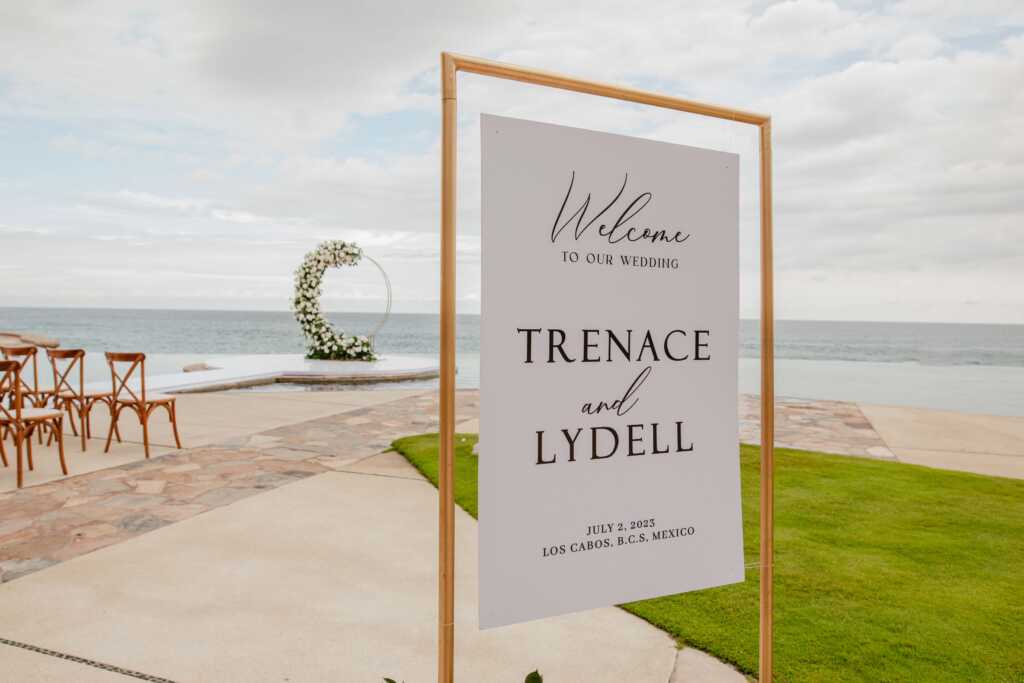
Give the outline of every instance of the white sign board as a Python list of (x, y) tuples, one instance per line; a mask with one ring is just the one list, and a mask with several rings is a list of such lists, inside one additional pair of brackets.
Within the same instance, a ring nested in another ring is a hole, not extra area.
[(486, 628), (584, 609), (743, 581), (743, 565), (737, 411), (738, 267), (738, 155), (484, 114), (482, 118), (482, 256), (481, 403), (479, 472), (480, 626)]

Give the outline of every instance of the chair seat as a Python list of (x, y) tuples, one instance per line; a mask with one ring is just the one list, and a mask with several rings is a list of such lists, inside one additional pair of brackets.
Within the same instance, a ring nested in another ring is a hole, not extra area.
[[(148, 404), (157, 403), (168, 403), (174, 401), (175, 397), (171, 395), (152, 393), (147, 393), (145, 402)], [(138, 404), (140, 401), (130, 398), (122, 398), (118, 399), (118, 403), (125, 404)]]
[[(34, 422), (43, 421), (55, 418), (62, 418), (64, 414), (63, 411), (41, 408), (23, 408), (21, 412), (21, 420), (27, 422)], [(10, 423), (14, 421), (4, 416), (0, 416), (0, 423)]]
[[(112, 391), (85, 391), (81, 396), (87, 399), (108, 397), (112, 395)], [(79, 396), (76, 392), (67, 390), (60, 392), (59, 397), (62, 398), (79, 398)]]

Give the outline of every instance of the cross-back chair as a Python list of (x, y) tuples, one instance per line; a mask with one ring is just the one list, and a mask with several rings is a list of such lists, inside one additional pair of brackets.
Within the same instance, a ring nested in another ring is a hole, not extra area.
[[(150, 458), (148, 427), (149, 417), (156, 408), (162, 406), (167, 411), (177, 448), (182, 448), (177, 428), (175, 397), (163, 394), (147, 393), (145, 382), (145, 361), (146, 357), (144, 353), (115, 353), (107, 352), (105, 355), (111, 372), (113, 413), (104, 451), (108, 453), (122, 409), (129, 408), (136, 414), (142, 427), (145, 457)], [(139, 374), (139, 380), (136, 385), (132, 380), (136, 370)]]
[(31, 345), (11, 346), (0, 347), (2, 353), (5, 360), (14, 360), (19, 362), (21, 368), (19, 375), (21, 401), (27, 400), (31, 403), (33, 408), (45, 408), (55, 395), (54, 389), (44, 389), (40, 388), (37, 356), (38, 347)]
[(16, 415), (11, 414), (21, 402), (18, 374), (21, 366), (15, 361), (6, 360), (0, 360), (0, 459), (5, 467), (9, 466), (4, 442), (16, 423)]
[[(53, 373), (53, 385), (56, 398), (57, 407), (66, 411), (73, 433), (81, 438), (81, 447), (84, 452), (87, 448), (87, 438), (91, 438), (91, 411), (95, 404), (102, 403), (106, 405), (113, 421), (114, 407), (112, 391), (86, 390), (84, 368), (86, 353), (83, 349), (48, 349), (47, 354)], [(114, 432), (119, 443), (122, 437), (115, 424)], [(76, 428), (74, 418), (77, 414), (82, 433)]]
[(45, 408), (25, 407), (22, 392), (23, 384), (21, 375), (22, 364), (15, 360), (2, 360), (0, 364), (0, 392), (6, 392), (12, 399), (8, 405), (0, 404), (0, 455), (6, 468), (8, 464), (2, 441), (9, 435), (13, 436), (17, 456), (17, 487), (22, 488), (24, 480), (23, 456), (27, 454), (28, 470), (34, 470), (32, 443), (31, 437), (36, 430), (49, 430), (52, 438), (57, 440), (60, 463), (63, 474), (67, 475), (68, 471), (63, 448), (63, 411)]

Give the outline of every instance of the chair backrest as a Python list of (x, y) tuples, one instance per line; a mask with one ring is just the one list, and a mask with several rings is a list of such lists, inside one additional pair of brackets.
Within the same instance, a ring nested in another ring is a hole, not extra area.
[[(51, 365), (53, 376), (53, 386), (55, 394), (59, 394), (63, 392), (68, 392), (79, 398), (84, 396), (84, 369), (85, 351), (81, 349), (47, 349), (46, 353)], [(72, 383), (73, 373), (77, 366), (78, 372), (78, 387), (77, 392)]]
[[(9, 346), (0, 348), (3, 354), (4, 359), (17, 361), (19, 365), (18, 378), (20, 382), (20, 393), (38, 393), (39, 385), (37, 359), (37, 355), (38, 351), (37, 347), (30, 345), (13, 347)], [(32, 375), (32, 382), (30, 385), (25, 378), (25, 371), (30, 361), (31, 363)]]
[[(130, 400), (137, 403), (144, 403), (146, 394), (145, 383), (145, 353), (118, 353), (106, 352), (105, 356), (111, 373), (114, 401), (123, 400)], [(140, 380), (139, 385), (140, 391), (136, 392), (129, 383), (136, 370), (139, 370)]]
[(21, 363), (15, 360), (0, 360), (0, 398), (9, 393), (13, 395), (12, 408), (6, 407), (5, 402), (0, 399), (0, 417), (20, 423), (22, 407), (21, 392), (22, 384), (20, 376)]

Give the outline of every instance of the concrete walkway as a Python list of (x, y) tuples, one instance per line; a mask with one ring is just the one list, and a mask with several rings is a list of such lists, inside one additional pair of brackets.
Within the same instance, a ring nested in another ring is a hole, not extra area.
[(897, 461), (937, 468), (970, 472), (987, 475), (1024, 479), (1024, 417), (1007, 417), (969, 414), (925, 409), (860, 404), (861, 410)]
[[(380, 681), (384, 675), (407, 681), (431, 681), (435, 676), (436, 562), (436, 490), (394, 453), (355, 462), (349, 469), (310, 477), (75, 559), (0, 587), (0, 621), (6, 638), (177, 681)], [(477, 628), (476, 521), (457, 510), (457, 673), (463, 681), (519, 681), (536, 667), (551, 681), (668, 681), (675, 664), (676, 646), (669, 636), (619, 609), (608, 608), (483, 632)], [(20, 654), (15, 660), (3, 660), (10, 680), (32, 680), (39, 657)]]

